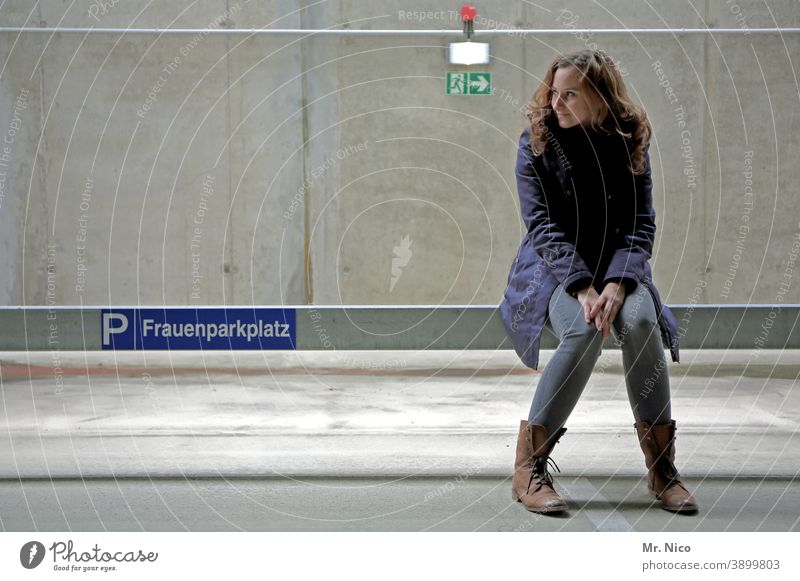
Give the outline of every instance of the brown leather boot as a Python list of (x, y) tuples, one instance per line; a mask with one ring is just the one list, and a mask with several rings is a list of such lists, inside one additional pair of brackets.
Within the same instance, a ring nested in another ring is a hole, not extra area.
[(560, 512), (567, 509), (567, 505), (554, 490), (552, 478), (547, 469), (548, 460), (558, 470), (554, 462), (549, 458), (549, 454), (562, 435), (566, 432), (566, 428), (561, 429), (551, 443), (547, 446), (547, 430), (543, 425), (529, 424), (527, 420), (521, 420), (519, 430), (516, 452), (515, 471), (512, 480), (512, 499), (522, 502), (526, 509), (533, 512), (542, 513)]
[(675, 439), (676, 423), (672, 419), (669, 423), (651, 426), (647, 421), (641, 421), (634, 424), (648, 470), (648, 486), (649, 492), (661, 501), (662, 508), (675, 512), (696, 512), (699, 508), (694, 498), (682, 483), (678, 472), (674, 464), (675, 452)]

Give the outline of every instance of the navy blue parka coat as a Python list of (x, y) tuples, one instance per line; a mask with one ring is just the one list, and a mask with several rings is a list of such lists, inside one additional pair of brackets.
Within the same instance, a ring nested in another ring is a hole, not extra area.
[[(656, 228), (652, 197), (652, 183), (649, 158), (646, 151), (646, 171), (636, 176), (627, 167), (631, 145), (628, 140), (624, 140), (626, 163), (614, 163), (617, 169), (603, 168), (603, 194), (608, 193), (606, 220), (592, 233), (593, 221), (584, 221), (579, 233), (570, 218), (575, 216), (575, 180), (568, 160), (555, 138), (550, 141), (542, 154), (534, 156), (531, 147), (531, 128), (526, 126), (519, 140), (516, 174), (522, 219), (527, 229), (509, 273), (500, 313), (507, 334), (522, 362), (533, 369), (538, 369), (540, 336), (547, 320), (549, 300), (560, 282), (567, 292), (575, 292), (591, 283), (600, 293), (607, 282), (624, 280), (628, 294), (639, 284), (645, 284), (654, 300), (663, 345), (671, 350), (672, 361), (679, 362), (679, 339), (676, 320), (670, 309), (661, 303), (660, 296), (653, 282), (650, 260)], [(576, 250), (578, 233), (584, 241), (599, 237), (596, 242), (602, 249), (598, 270), (593, 273)], [(553, 132), (551, 137), (568, 136), (555, 125), (548, 123)], [(606, 141), (600, 141), (597, 151), (607, 150)], [(619, 179), (605, 179), (616, 175)]]

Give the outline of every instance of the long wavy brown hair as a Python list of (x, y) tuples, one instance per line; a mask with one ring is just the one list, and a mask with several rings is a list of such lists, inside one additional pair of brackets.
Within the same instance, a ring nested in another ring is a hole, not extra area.
[(560, 55), (553, 60), (541, 84), (536, 90), (527, 106), (526, 115), (531, 125), (531, 142), (533, 153), (538, 156), (545, 150), (551, 131), (546, 124), (553, 121), (552, 96), (552, 85), (555, 73), (560, 67), (573, 66), (579, 71), (583, 87), (593, 91), (603, 101), (603, 107), (598, 116), (590, 121), (592, 128), (605, 133), (617, 132), (630, 141), (631, 170), (635, 175), (645, 172), (645, 150), (650, 140), (652, 129), (645, 111), (630, 100), (623, 78), (613, 60), (604, 51), (587, 49), (564, 55)]

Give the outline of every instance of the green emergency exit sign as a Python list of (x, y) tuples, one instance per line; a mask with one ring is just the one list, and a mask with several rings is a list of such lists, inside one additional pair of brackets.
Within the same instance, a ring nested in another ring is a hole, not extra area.
[(491, 94), (491, 73), (487, 72), (447, 72), (446, 77), (446, 95), (487, 95)]

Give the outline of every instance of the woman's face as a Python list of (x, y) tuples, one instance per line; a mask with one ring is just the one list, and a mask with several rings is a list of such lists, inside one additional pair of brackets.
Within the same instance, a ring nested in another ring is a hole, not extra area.
[(573, 66), (559, 67), (555, 72), (551, 89), (551, 106), (557, 118), (560, 127), (565, 129), (578, 125), (589, 126), (594, 113), (599, 113), (603, 106), (602, 101), (595, 91), (582, 83), (579, 71)]

